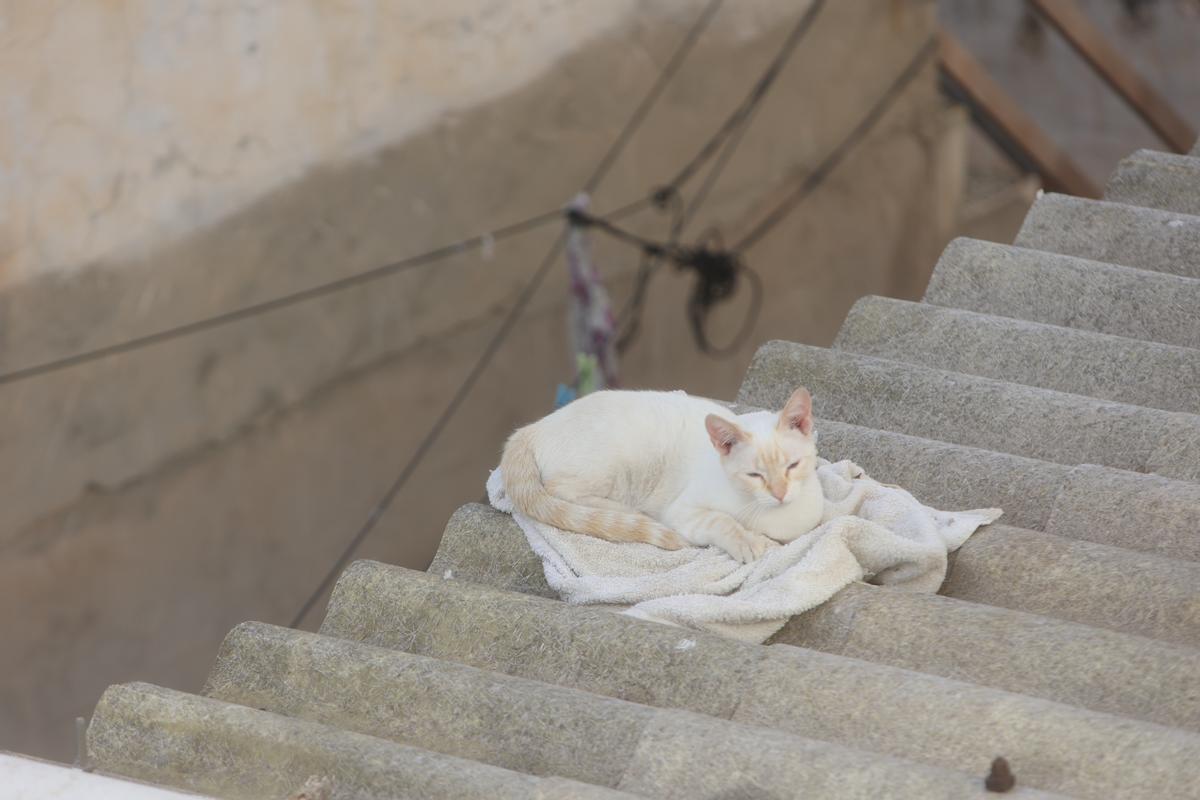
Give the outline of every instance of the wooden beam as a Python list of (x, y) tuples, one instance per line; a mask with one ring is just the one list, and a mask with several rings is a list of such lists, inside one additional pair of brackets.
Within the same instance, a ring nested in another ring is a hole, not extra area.
[(988, 74), (984, 68), (951, 33), (943, 29), (938, 32), (939, 59), (942, 72), (967, 98), (975, 113), (981, 115), (1015, 147), (1041, 177), (1048, 190), (1090, 198), (1100, 198), (1100, 188), (1045, 133)]
[(1039, 12), (1156, 133), (1163, 141), (1177, 153), (1187, 154), (1197, 139), (1196, 130), (1176, 112), (1164, 96), (1148, 83), (1108, 40), (1103, 33), (1086, 15), (1074, 0), (1027, 0)]

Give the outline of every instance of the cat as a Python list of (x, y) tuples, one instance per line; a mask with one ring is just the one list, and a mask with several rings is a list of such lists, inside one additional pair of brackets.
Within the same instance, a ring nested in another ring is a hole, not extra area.
[(822, 518), (824, 499), (815, 471), (817, 462), (810, 393), (802, 387), (795, 390), (779, 414), (767, 411), (736, 415), (717, 403), (678, 392), (611, 390), (586, 395), (516, 432), (507, 440), (499, 467), (506, 493), (516, 510), (544, 524), (616, 542), (646, 542), (665, 549), (715, 545), (743, 564), (758, 559), (774, 541), (787, 542), (815, 528)]

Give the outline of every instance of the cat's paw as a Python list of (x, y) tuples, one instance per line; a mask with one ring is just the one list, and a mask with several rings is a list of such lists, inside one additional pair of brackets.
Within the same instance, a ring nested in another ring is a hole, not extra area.
[(677, 550), (689, 546), (688, 542), (676, 532), (664, 526), (655, 530), (649, 539), (649, 543), (666, 550)]
[(749, 563), (762, 557), (771, 542), (768, 538), (761, 534), (745, 531), (731, 532), (720, 538), (722, 539), (715, 543), (736, 560), (742, 563)]

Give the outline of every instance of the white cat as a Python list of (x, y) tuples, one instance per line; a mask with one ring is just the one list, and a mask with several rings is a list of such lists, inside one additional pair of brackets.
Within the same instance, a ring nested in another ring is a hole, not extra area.
[(671, 550), (690, 545), (715, 545), (743, 563), (760, 557), (772, 539), (784, 543), (812, 530), (821, 520), (824, 501), (817, 475), (811, 399), (807, 390), (798, 387), (779, 414), (763, 411), (738, 416), (716, 403), (677, 392), (603, 391), (590, 394), (515, 432), (505, 446), (500, 468), (506, 492), (516, 510), (542, 523), (612, 541), (646, 542)]

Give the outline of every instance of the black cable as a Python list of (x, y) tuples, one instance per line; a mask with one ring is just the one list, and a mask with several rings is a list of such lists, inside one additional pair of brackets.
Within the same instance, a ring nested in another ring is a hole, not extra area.
[[(314, 591), (305, 602), (289, 627), (297, 627), (336, 578), (388, 509), (463, 403), (515, 325), (519, 317), (548, 274), (558, 256), (566, 236), (561, 233), (547, 255), (506, 316), (496, 334), (489, 343), (445, 408), (383, 496), (372, 509), (363, 523)], [(649, 201), (642, 199), (626, 205), (610, 213), (607, 217), (618, 218), (642, 209)]]
[(702, 165), (708, 161), (730, 135), (735, 132), (752, 113), (771, 87), (823, 7), (825, 0), (814, 0), (809, 7), (789, 33), (780, 50), (743, 101), (693, 159), (679, 171), (669, 185), (679, 187), (688, 181)]
[[(528, 230), (560, 218), (560, 211), (554, 210), (488, 233), (475, 236), (422, 254), (280, 297), (122, 342), (0, 374), (0, 386), (62, 369), (124, 353), (214, 328), (320, 297), (439, 260)], [(711, 0), (670, 59), (652, 88), (604, 156), (592, 177), (585, 185), (585, 191), (593, 191), (598, 181), (597, 176), (604, 176), (655, 103), (721, 5), (724, 0)]]
[(688, 204), (681, 218), (680, 230), (692, 221), (703, 205), (737, 149), (745, 133), (750, 128), (747, 124), (738, 128), (736, 132), (729, 138), (719, 154), (716, 162)]
[[(751, 332), (761, 308), (763, 293), (762, 279), (742, 262), (740, 254), (747, 248), (753, 246), (825, 180), (831, 172), (877, 123), (892, 103), (916, 76), (937, 47), (932, 37), (866, 114), (792, 194), (787, 197), (729, 251), (721, 245), (709, 247), (702, 238), (700, 246), (689, 248), (679, 246), (677, 235), (687, 214), (699, 206), (695, 200), (672, 224), (670, 241), (660, 243), (626, 231), (609, 220), (570, 210), (566, 217), (573, 224), (595, 227), (617, 239), (640, 249), (642, 257), (631, 299), (618, 317), (624, 328), (617, 343), (621, 353), (628, 348), (640, 328), (640, 317), (649, 280), (662, 260), (670, 260), (680, 268), (693, 270), (697, 276), (687, 308), (690, 326), (698, 348), (709, 356), (722, 357), (735, 353)], [(743, 323), (731, 341), (724, 345), (714, 345), (708, 337), (706, 325), (709, 312), (714, 305), (732, 295), (740, 275), (750, 282), (751, 302)], [(706, 181), (706, 187), (716, 181), (714, 175), (728, 158), (746, 128), (742, 126), (722, 151), (722, 159)], [(677, 190), (670, 186), (661, 192), (671, 191), (678, 200)]]
[[(456, 412), (511, 331), (520, 315), (550, 271), (565, 240), (565, 234), (560, 236), (468, 376), (399, 476), (373, 510), (360, 530), (293, 621), (291, 627), (297, 627), (377, 523)], [(788, 198), (760, 224), (734, 246), (733, 252), (737, 253), (754, 244), (821, 183), (878, 120), (935, 50), (936, 42), (932, 37), (865, 117), (804, 182), (798, 191)], [(721, 274), (743, 274), (750, 277), (752, 291), (751, 308), (742, 327), (731, 343), (719, 348), (708, 342), (703, 327), (703, 315), (711, 304), (733, 292), (734, 281), (705, 282), (702, 276), (689, 302), (689, 314), (699, 346), (716, 355), (724, 355), (737, 349), (751, 329), (762, 302), (762, 280), (737, 259), (732, 267), (720, 266)], [(610, 220), (618, 214), (609, 214), (608, 218), (590, 217), (590, 222), (657, 257), (673, 255), (668, 247), (637, 236), (615, 226)], [(616, 157), (606, 157), (588, 185), (594, 188), (614, 162)], [(644, 103), (626, 126), (639, 124), (646, 112)], [(578, 223), (589, 216), (570, 209), (566, 215)], [(654, 200), (649, 198), (625, 207), (630, 212)], [(689, 48), (699, 34), (694, 27), (685, 44)], [(662, 91), (657, 85), (650, 94), (655, 97)], [(700, 252), (716, 253), (702, 245)], [(629, 140), (626, 129), (619, 138)], [(707, 13), (701, 17), (704, 22), (712, 15)]]
[(599, 163), (591, 179), (584, 184), (584, 192), (592, 193), (602, 178), (609, 171), (618, 156), (628, 144), (628, 140), (639, 127), (681, 65), (713, 18), (723, 4), (723, 0), (710, 0), (664, 67), (657, 80)]
[[(563, 246), (566, 237), (565, 230), (559, 236), (503, 321), (499, 329), (417, 449), (388, 489), (291, 622), (290, 627), (297, 627), (333, 582), (382, 517), (441, 434), (515, 326), (520, 316), (550, 272)], [(616, 141), (622, 149), (630, 139), (711, 20), (723, 0), (713, 0), (701, 14), (681, 43), (647, 95), (618, 135)], [(601, 182), (616, 161), (621, 150), (614, 144), (604, 156), (585, 186), (592, 190)], [(645, 207), (654, 199), (645, 197), (608, 216), (613, 217)]]
[[(763, 289), (760, 277), (747, 267), (738, 254), (725, 248), (718, 231), (711, 229), (696, 245), (686, 246), (673, 242), (656, 242), (621, 228), (608, 219), (591, 215), (579, 209), (570, 209), (564, 214), (571, 225), (596, 228), (618, 240), (637, 247), (642, 251), (643, 259), (631, 306), (640, 313), (643, 297), (650, 274), (660, 261), (669, 261), (681, 270), (692, 271), (696, 277), (688, 304), (688, 317), (698, 349), (710, 356), (725, 357), (737, 350), (751, 331), (761, 309)], [(709, 312), (718, 303), (734, 295), (741, 274), (749, 277), (752, 293), (751, 304), (744, 322), (731, 342), (722, 346), (713, 345), (706, 333), (705, 324)], [(627, 324), (626, 331), (618, 341), (618, 346), (626, 345), (641, 323), (636, 316)]]
[[(640, 330), (642, 311), (650, 280), (663, 261), (662, 256), (649, 253), (643, 248), (632, 292), (626, 303), (616, 316), (615, 322), (618, 333), (615, 348), (619, 355), (625, 353), (635, 340)], [(676, 247), (683, 224), (683, 205), (682, 198), (678, 191), (672, 187), (666, 187), (655, 193), (654, 202), (657, 208), (672, 211), (672, 220), (669, 228), (668, 247)]]
[(565, 235), (561, 234), (503, 321), (500, 327), (438, 418), (383, 496), (372, 509), (363, 523), (292, 620), (289, 627), (297, 627), (329, 588), (382, 517), (431, 449), (473, 388), (515, 325), (521, 313), (532, 298), (558, 257)]
[(561, 210), (541, 214), (485, 234), (478, 235), (417, 255), (275, 298), (214, 316), (103, 347), (0, 374), (0, 386), (92, 361), (98, 360), (211, 329), (318, 298), (431, 263), (481, 247), (487, 243), (502, 240), (528, 231), (561, 218)]
[(615, 317), (617, 333), (615, 348), (618, 355), (623, 355), (634, 342), (639, 334), (643, 307), (650, 279), (657, 270), (661, 260), (643, 252), (635, 276), (634, 287), (628, 300)]
[(808, 32), (824, 4), (824, 0), (815, 0), (789, 33), (780, 50), (760, 79), (740, 111), (735, 113), (727, 123), (727, 127), (736, 118), (736, 124), (727, 134), (727, 140), (723, 143), (718, 159), (684, 212), (682, 225), (686, 226), (699, 210), (736, 151), (749, 126), (754, 114), (760, 107), (773, 84), (789, 61), (798, 45)]
[[(560, 218), (560, 211), (553, 210), (491, 232), (478, 235), (408, 258), (265, 301), (114, 344), (21, 368), (0, 375), (0, 386), (86, 363), (122, 354), (233, 323), (266, 313), (299, 304), (450, 257), (535, 228)], [(628, 137), (641, 123), (669, 81), (681, 66), (683, 57), (693, 46), (722, 4), (724, 0), (711, 0), (661, 73), (658, 80), (603, 158), (593, 177), (584, 187), (589, 191), (595, 187), (595, 175), (604, 175), (628, 142)]]
[(569, 225), (599, 228), (614, 238), (637, 247), (652, 256), (662, 256), (667, 254), (668, 246), (645, 238), (616, 226), (609, 218), (598, 216), (576, 208), (569, 208), (563, 214)]
[(899, 95), (919, 73), (921, 69), (937, 50), (936, 38), (931, 37), (918, 51), (914, 58), (892, 83), (870, 110), (812, 172), (808, 174), (799, 187), (778, 205), (751, 230), (734, 244), (733, 250), (740, 253), (755, 245), (826, 179), (845, 157), (871, 130)]
[[(710, 229), (697, 248), (691, 251), (689, 263), (680, 265), (695, 270), (697, 277), (687, 308), (694, 341), (700, 351), (714, 358), (724, 358), (734, 354), (751, 334), (761, 311), (763, 296), (763, 284), (758, 274), (746, 266), (738, 253), (726, 250), (717, 229)], [(739, 279), (744, 276), (749, 282), (751, 293), (750, 305), (741, 325), (729, 343), (715, 346), (708, 337), (706, 325), (710, 311), (719, 302), (729, 298), (736, 292)]]
[(737, 352), (751, 334), (761, 312), (764, 291), (761, 277), (753, 270), (741, 265), (737, 272), (749, 281), (751, 292), (750, 305), (743, 319), (742, 324), (729, 343), (722, 345), (713, 344), (707, 334), (707, 314), (712, 304), (700, 299), (704, 284), (699, 283), (688, 305), (688, 314), (694, 339), (699, 349), (707, 355), (717, 358), (725, 358)]
[[(678, 172), (673, 180), (656, 192), (656, 206), (665, 209), (672, 200), (674, 212), (667, 241), (668, 249), (678, 245), (682, 231), (700, 209), (736, 151), (753, 117), (800, 42), (816, 20), (825, 0), (815, 0), (792, 28), (778, 51), (746, 97), (699, 152)], [(662, 258), (643, 249), (631, 295), (617, 316), (619, 334), (616, 345), (618, 354), (626, 352), (640, 331), (641, 314), (650, 281), (662, 262)], [(698, 326), (696, 313), (689, 311), (694, 337), (701, 351), (718, 356), (729, 355), (752, 329), (762, 294), (761, 279), (754, 273), (752, 286), (757, 300), (752, 302), (752, 310), (734, 342), (727, 347), (714, 347), (708, 340), (702, 326)], [(718, 159), (689, 203), (684, 208), (679, 190), (719, 149)]]

